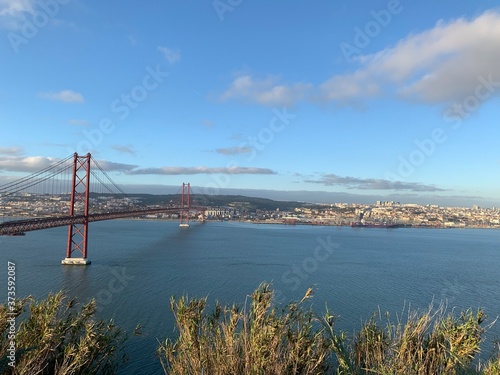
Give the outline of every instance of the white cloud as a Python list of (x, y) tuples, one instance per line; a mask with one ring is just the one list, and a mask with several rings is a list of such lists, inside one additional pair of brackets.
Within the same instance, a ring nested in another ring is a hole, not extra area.
[[(31, 173), (38, 172), (61, 161), (62, 159), (53, 157), (35, 156), (22, 157), (20, 156), (12, 156), (0, 156), (0, 171), (19, 172), (24, 172)], [(99, 160), (98, 163), (106, 172), (128, 172), (133, 170), (139, 166), (134, 165), (111, 162), (103, 160)], [(0, 155), (2, 150), (12, 151), (11, 155), (21, 152), (15, 148), (11, 149), (0, 149)], [(3, 155), (7, 155), (6, 151)]]
[(18, 155), (22, 153), (23, 152), (23, 148), (19, 147), (0, 147), (0, 155)]
[(312, 85), (304, 83), (298, 83), (288, 86), (283, 84), (279, 84), (276, 77), (268, 77), (264, 79), (256, 80), (249, 75), (241, 75), (234, 79), (231, 85), (220, 97), (221, 100), (239, 99), (244, 101), (253, 102), (265, 105), (292, 105), (298, 101), (305, 98)]
[(374, 78), (374, 76), (365, 71), (361, 70), (351, 74), (338, 75), (331, 78), (319, 87), (321, 101), (333, 102), (337, 102), (337, 104), (352, 104), (351, 101), (355, 99), (375, 97), (381, 94), (381, 89)]
[(36, 4), (35, 0), (0, 0), (0, 27), (12, 30), (19, 30), (24, 23), (24, 17), (34, 13)]
[(432, 103), (449, 103), (474, 94), (476, 88), (481, 82), (481, 77), (487, 80), (489, 76), (496, 82), (500, 82), (500, 49), (496, 47), (500, 44), (500, 12), (489, 11), (472, 20), (462, 18), (449, 22), (440, 21), (434, 28), (408, 37), (400, 41), (396, 46), (382, 50), (375, 54), (362, 56), (358, 60), (362, 66), (353, 73), (333, 76), (320, 86), (320, 98), (325, 101), (336, 101), (343, 103), (378, 96), (396, 96), (404, 99)]
[(130, 171), (129, 174), (138, 175), (148, 174), (155, 175), (183, 175), (206, 174), (275, 174), (275, 172), (266, 168), (244, 167), (209, 167), (202, 166), (198, 167), (173, 167), (151, 168), (140, 168)]
[(84, 103), (84, 98), (82, 94), (75, 92), (71, 90), (62, 90), (64, 91), (54, 92), (48, 92), (40, 93), (39, 96), (44, 99), (58, 101), (60, 101), (68, 103)]
[(165, 47), (161, 47), (161, 46), (157, 48), (163, 54), (165, 58), (170, 64), (174, 64), (178, 61), (179, 61), (181, 57), (180, 52), (178, 49), (172, 49)]
[(34, 156), (27, 157), (9, 156), (4, 157), (0, 157), (0, 171), (23, 172), (28, 172), (30, 173), (39, 171), (52, 165), (60, 160), (60, 159), (50, 157)]
[(280, 84), (275, 76), (257, 80), (248, 74), (239, 75), (220, 96), (221, 100), (237, 99), (264, 105), (291, 105), (301, 100), (342, 105), (359, 105), (366, 99), (382, 97), (390, 97), (405, 100), (436, 104), (450, 104), (462, 100), (471, 95), (477, 95), (476, 87), (490, 83), (482, 91), (488, 90), (489, 95), (483, 95), (485, 100), (494, 95), (500, 94), (500, 25), (500, 11), (490, 10), (473, 19), (460, 18), (448, 22), (440, 21), (432, 28), (422, 32), (410, 35), (392, 46), (370, 55), (362, 55), (357, 58), (358, 68), (350, 72), (333, 75), (317, 86), (308, 83)]
[[(277, 173), (267, 168), (245, 167), (207, 167), (203, 166), (193, 167), (172, 167), (150, 168), (141, 168), (135, 165), (113, 162), (105, 160), (98, 160), (97, 164), (107, 172), (117, 172), (129, 175), (183, 175), (206, 174), (262, 174), (264, 175), (275, 174)], [(44, 169), (62, 160), (54, 157), (33, 156), (25, 157), (11, 155), (0, 156), (0, 171), (33, 173)], [(128, 146), (122, 146), (124, 151), (134, 151)], [(118, 146), (112, 147), (116, 149)]]
[(420, 192), (427, 192), (446, 191), (433, 185), (425, 185), (420, 183), (412, 182), (391, 181), (383, 179), (365, 178), (359, 178), (347, 176), (341, 176), (334, 174), (324, 174), (317, 180), (308, 179), (303, 182), (322, 184), (326, 186), (343, 186), (349, 189), (370, 190), (389, 190), (404, 191), (406, 190)]
[(97, 162), (98, 164), (104, 171), (109, 172), (117, 172), (128, 173), (138, 167), (137, 165), (133, 165), (122, 163), (113, 162), (105, 160), (98, 160)]
[(131, 145), (113, 145), (115, 146), (111, 146), (111, 148), (120, 153), (128, 154), (132, 155), (136, 155), (136, 153), (133, 146)]
[[(46, 23), (45, 21), (37, 21), (36, 17), (41, 20), (42, 14), (49, 18), (50, 24), (54, 26), (65, 26), (75, 28), (76, 24), (55, 18), (57, 15), (61, 6), (69, 3), (58, 0), (0, 0), (0, 28), (4, 28), (17, 31), (23, 31), (29, 21), (35, 24), (35, 28), (40, 27), (40, 22)], [(35, 14), (39, 12), (38, 16)]]
[(25, 13), (33, 13), (34, 9), (33, 8), (33, 0), (0, 0), (0, 16), (6, 16), (17, 17)]
[(229, 147), (227, 148), (220, 148), (216, 149), (216, 152), (220, 154), (227, 155), (232, 155), (245, 154), (249, 153), (253, 150), (252, 147)]

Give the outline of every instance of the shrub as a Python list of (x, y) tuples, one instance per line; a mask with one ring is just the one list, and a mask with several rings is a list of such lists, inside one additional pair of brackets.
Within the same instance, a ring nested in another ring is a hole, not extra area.
[(313, 328), (314, 316), (311, 310), (302, 308), (302, 304), (311, 294), (310, 289), (300, 302), (292, 303), (281, 310), (272, 307), (272, 299), (273, 293), (268, 284), (262, 284), (252, 293), (250, 306), (246, 302), (242, 310), (236, 306), (223, 306), (216, 304), (214, 312), (210, 314), (206, 313), (206, 298), (189, 300), (185, 297), (171, 298), (171, 308), (174, 313), (179, 336), (175, 341), (167, 340), (159, 346), (158, 353), (166, 373), (175, 374), (322, 374), (326, 372), (329, 353), (329, 345), (322, 329), (317, 330)]
[[(8, 320), (11, 316), (7, 305), (0, 305), (0, 329), (2, 333), (0, 348), (0, 373), (13, 374), (113, 374), (119, 366), (125, 362), (125, 356), (121, 349), (126, 338), (120, 329), (115, 326), (113, 322), (96, 321), (94, 317), (95, 313), (95, 301), (93, 300), (82, 306), (79, 311), (75, 311), (76, 304), (74, 299), (69, 300), (60, 292), (56, 294), (51, 294), (44, 300), (36, 301), (30, 297), (16, 302), (14, 316), (21, 321), (15, 336), (15, 367), (9, 366), (9, 350), (10, 341), (7, 334), (9, 324)], [(22, 313), (29, 304), (29, 313)]]
[(382, 325), (376, 314), (361, 327), (360, 331), (350, 340), (344, 332), (337, 332), (335, 328), (336, 317), (327, 310), (324, 316), (318, 317), (309, 309), (304, 308), (303, 301), (311, 296), (311, 288), (300, 302), (292, 303), (280, 310), (272, 306), (272, 290), (268, 284), (263, 284), (252, 294), (250, 305), (246, 301), (242, 309), (236, 306), (223, 306), (216, 304), (214, 313), (206, 313), (207, 299), (171, 298), (171, 305), (179, 334), (175, 340), (167, 340), (159, 346), (158, 351), (165, 373), (174, 374), (325, 374), (330, 373), (356, 375), (367, 374), (429, 375), (434, 374), (456, 375), (461, 374), (500, 375), (500, 350), (494, 358), (484, 364), (474, 360), (479, 352), (484, 332), (485, 312), (468, 310), (459, 315), (447, 314), (443, 305), (435, 309), (431, 306), (426, 312), (410, 311), (405, 322), (391, 323), (388, 313), (386, 323)]
[[(496, 342), (493, 357), (485, 363), (477, 360), (484, 334), (489, 327), (484, 327), (485, 316), (482, 310), (468, 310), (459, 314), (447, 313), (442, 305), (422, 312), (410, 311), (405, 321), (391, 322), (387, 313), (385, 323), (375, 313), (350, 340), (344, 332), (337, 332), (335, 325), (336, 317), (327, 310), (323, 316), (318, 316), (303, 303), (313, 295), (310, 288), (300, 302), (291, 303), (281, 309), (273, 306), (273, 292), (269, 284), (263, 283), (252, 294), (241, 307), (216, 304), (213, 312), (207, 313), (207, 299), (171, 298), (170, 304), (175, 317), (179, 336), (174, 340), (167, 339), (160, 344), (157, 351), (166, 374), (342, 374), (355, 375), (378, 374), (426, 375), (435, 374), (455, 375), (468, 374), (500, 375), (500, 343)], [(127, 360), (122, 348), (127, 337), (112, 322), (96, 321), (94, 300), (78, 308), (74, 300), (68, 299), (60, 292), (49, 296), (44, 300), (36, 301), (30, 297), (15, 302), (12, 312), (7, 305), (0, 305), (0, 374), (112, 374)], [(15, 332), (15, 367), (9, 366), (11, 325), (9, 320), (13, 315), (18, 321), (19, 327)]]
[(333, 323), (329, 331), (333, 349), (338, 360), (339, 373), (354, 374), (393, 374), (412, 375), (445, 374), (451, 375), (462, 374), (500, 374), (495, 371), (500, 363), (500, 359), (492, 360), (485, 365), (481, 372), (481, 363), (474, 363), (475, 356), (479, 353), (483, 335), (486, 329), (482, 327), (485, 317), (483, 310), (474, 311), (470, 310), (461, 313), (459, 318), (452, 314), (446, 314), (442, 305), (436, 309), (430, 308), (423, 313), (409, 312), (406, 323), (398, 322), (395, 326), (388, 320), (384, 327), (380, 327), (375, 316), (363, 325), (361, 329), (348, 347), (344, 335), (341, 339), (333, 330)]

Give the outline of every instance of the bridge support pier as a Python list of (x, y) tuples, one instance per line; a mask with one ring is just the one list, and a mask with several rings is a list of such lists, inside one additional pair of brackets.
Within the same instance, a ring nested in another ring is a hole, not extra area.
[(63, 265), (87, 265), (91, 264), (91, 261), (89, 259), (85, 258), (66, 258), (61, 261), (62, 266)]
[[(76, 216), (83, 216), (83, 222), (73, 223), (68, 226), (68, 239), (66, 257), (61, 263), (64, 265), (87, 265), (91, 263), (87, 258), (88, 236), (89, 194), (90, 196), (90, 174), (91, 154), (89, 153), (85, 156), (79, 156), (76, 152), (74, 155), (72, 182), (70, 204), (70, 215), (73, 219)], [(81, 257), (72, 257), (74, 250), (81, 254)], [(75, 206), (80, 212), (75, 212)], [(83, 207), (83, 212), (80, 211)]]
[(181, 227), (188, 228), (189, 226), (190, 194), (191, 194), (190, 183), (184, 184), (186, 183), (183, 183), (182, 188), (181, 205), (180, 218), (180, 222), (179, 226)]

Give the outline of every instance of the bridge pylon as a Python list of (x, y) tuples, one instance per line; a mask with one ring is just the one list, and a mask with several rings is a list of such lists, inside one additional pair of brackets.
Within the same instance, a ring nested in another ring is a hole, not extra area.
[(189, 223), (190, 199), (191, 190), (190, 187), (190, 183), (183, 183), (182, 188), (181, 204), (180, 217), (180, 222), (179, 226), (182, 227), (189, 227)]
[[(62, 262), (63, 265), (87, 265), (91, 263), (87, 258), (88, 240), (88, 225), (89, 205), (90, 183), (90, 175), (91, 153), (84, 156), (80, 156), (76, 153), (74, 153), (73, 168), (70, 204), (70, 215), (73, 219), (76, 216), (83, 216), (83, 223), (73, 223), (68, 226), (68, 240), (67, 244), (66, 257)], [(72, 256), (76, 252), (77, 257)]]

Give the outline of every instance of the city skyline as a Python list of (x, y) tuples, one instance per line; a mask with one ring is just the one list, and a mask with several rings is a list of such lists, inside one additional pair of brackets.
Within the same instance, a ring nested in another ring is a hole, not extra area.
[(131, 192), (156, 192), (164, 186), (178, 186), (188, 181), (203, 193), (225, 194), (230, 191), (314, 202), (374, 202), (378, 200), (463, 206), (499, 206), (500, 160), (497, 143), (500, 133), (497, 123), (500, 74), (498, 44), (500, 40), (500, 10), (493, 1), (417, 2), (411, 0), (318, 2), (313, 6), (303, 3), (217, 0), (198, 4), (150, 2), (148, 6), (115, 2), (98, 3), (63, 0), (22, 1), (6, 0), (0, 4), (1, 101), (0, 120), (4, 130), (0, 144), (0, 182), (36, 171), (75, 152), (92, 154), (117, 182)]

